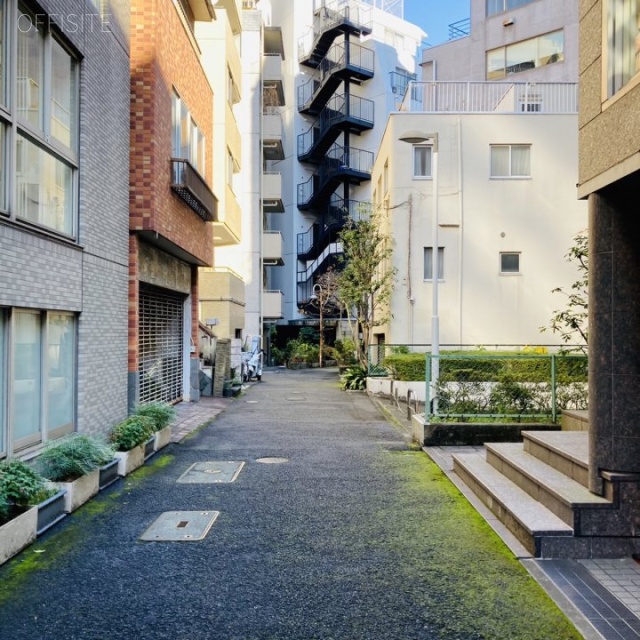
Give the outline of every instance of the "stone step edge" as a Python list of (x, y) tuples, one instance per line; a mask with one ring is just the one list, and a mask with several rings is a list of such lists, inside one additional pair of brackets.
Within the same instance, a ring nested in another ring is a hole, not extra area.
[[(584, 461), (565, 449), (561, 448), (545, 439), (544, 436), (546, 432), (540, 431), (523, 431), (522, 433), (523, 441), (527, 440), (534, 443), (567, 460), (588, 470), (588, 461)], [(568, 432), (571, 433), (583, 433), (581, 432)]]
[[(556, 536), (572, 536), (574, 532), (571, 527), (507, 478), (480, 456), (473, 454), (453, 454), (454, 472), (464, 480), (466, 476), (471, 477), (491, 501), (496, 503), (516, 521), (531, 537)], [(474, 491), (478, 496), (491, 510), (495, 515), (500, 516), (484, 498)]]
[(614, 505), (604, 497), (595, 495), (580, 483), (540, 460), (531, 454), (524, 451), (520, 443), (487, 443), (486, 448), (488, 457), (490, 452), (522, 476), (535, 483), (545, 492), (566, 506), (572, 508), (610, 508)]

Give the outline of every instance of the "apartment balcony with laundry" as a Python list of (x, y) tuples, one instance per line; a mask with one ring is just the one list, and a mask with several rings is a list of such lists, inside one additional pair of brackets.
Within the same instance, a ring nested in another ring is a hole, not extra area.
[(316, 208), (329, 198), (340, 184), (353, 184), (358, 185), (365, 181), (370, 180), (375, 156), (372, 152), (352, 147), (348, 149), (335, 144), (327, 153), (325, 159), (318, 167), (312, 176), (306, 181), (297, 185), (297, 205), (299, 210), (311, 210)]
[(358, 135), (364, 131), (372, 129), (374, 125), (374, 107), (375, 103), (371, 100), (348, 94), (335, 94), (321, 111), (317, 120), (306, 132), (299, 134), (297, 142), (297, 154), (299, 162), (319, 163), (342, 132), (346, 132)]
[(264, 213), (284, 213), (285, 210), (282, 198), (282, 176), (280, 172), (266, 171), (263, 174), (262, 205)]
[(282, 245), (283, 245), (281, 232), (277, 231), (264, 231), (262, 235), (262, 240), (263, 244), (262, 249), (262, 260), (263, 266), (284, 266)]
[(338, 236), (349, 220), (355, 221), (369, 217), (371, 209), (371, 203), (357, 200), (345, 200), (334, 195), (326, 211), (322, 212), (318, 218), (306, 232), (297, 235), (297, 254), (298, 260), (305, 261), (315, 260), (325, 249), (328, 245), (337, 241)]
[(171, 188), (199, 217), (208, 222), (217, 220), (217, 205), (218, 201), (205, 180), (191, 163), (183, 158), (171, 158)]
[(344, 2), (344, 0), (327, 0), (323, 5), (315, 10), (313, 27), (306, 32), (298, 41), (298, 56), (300, 64), (314, 68), (318, 67), (335, 39), (342, 35), (364, 36), (372, 34), (372, 9), (359, 2)]
[(300, 113), (308, 115), (317, 115), (329, 98), (345, 80), (358, 84), (374, 77), (375, 63), (375, 55), (374, 51), (356, 43), (348, 41), (333, 44), (309, 80), (297, 88), (297, 106)]

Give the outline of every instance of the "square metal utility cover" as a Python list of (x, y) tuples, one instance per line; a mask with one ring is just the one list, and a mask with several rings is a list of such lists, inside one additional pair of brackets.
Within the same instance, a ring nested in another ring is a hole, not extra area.
[(177, 481), (179, 483), (190, 483), (194, 484), (201, 483), (229, 483), (234, 481), (244, 466), (245, 462), (233, 461), (210, 461), (208, 462), (199, 462), (192, 465)]
[(194, 541), (201, 540), (206, 536), (219, 514), (219, 511), (172, 511), (161, 514), (151, 526), (140, 536), (140, 540), (155, 541)]

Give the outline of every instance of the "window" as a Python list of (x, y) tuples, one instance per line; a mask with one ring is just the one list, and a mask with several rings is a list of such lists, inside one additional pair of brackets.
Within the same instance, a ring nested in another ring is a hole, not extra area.
[(432, 177), (432, 152), (433, 150), (431, 145), (414, 145), (414, 161), (413, 178), (428, 178)]
[(401, 95), (399, 96), (404, 96), (405, 93), (410, 81), (415, 81), (417, 78), (417, 74), (409, 72), (397, 66), (395, 72), (390, 72), (392, 92)]
[(609, 0), (608, 4), (606, 57), (607, 61), (607, 96), (611, 97), (631, 80), (640, 70), (640, 0)]
[(512, 74), (558, 62), (564, 61), (564, 32), (560, 30), (491, 50), (486, 52), (486, 76), (488, 80), (501, 79)]
[(172, 117), (173, 125), (172, 148), (172, 157), (179, 158), (188, 160), (201, 176), (204, 176), (205, 170), (205, 139), (204, 135), (193, 119), (185, 103), (174, 90), (172, 98)]
[(491, 178), (517, 178), (530, 177), (530, 145), (491, 145)]
[(520, 254), (513, 252), (505, 252), (500, 254), (500, 274), (512, 274), (520, 272)]
[(7, 386), (9, 391), (7, 403), (2, 402), (2, 407), (8, 406), (8, 414), (0, 413), (0, 451), (6, 451), (9, 442), (7, 436), (7, 424), (11, 425), (11, 449), (15, 451), (73, 431), (75, 422), (76, 354), (76, 317), (68, 313), (14, 309), (0, 311), (0, 355), (9, 346), (10, 360), (3, 357), (0, 361), (0, 395)]
[[(424, 280), (433, 280), (433, 247), (424, 247)], [(444, 247), (438, 247), (438, 280), (442, 280), (444, 277)]]
[(489, 16), (505, 11), (514, 9), (532, 2), (534, 0), (487, 0), (486, 11), (486, 15)]
[[(2, 104), (15, 106), (12, 122), (0, 120), (0, 209), (11, 217), (35, 224), (73, 238), (77, 231), (77, 188), (75, 175), (77, 170), (78, 96), (78, 63), (63, 43), (62, 35), (48, 28), (55, 22), (29, 12), (22, 4), (18, 3), (18, 20), (13, 29), (15, 37), (15, 49), (7, 49), (5, 40), (6, 2), (0, 12), (0, 94)], [(7, 71), (13, 61), (7, 54), (11, 51), (15, 52), (15, 79)], [(12, 156), (7, 146), (15, 143), (15, 167), (6, 162)]]

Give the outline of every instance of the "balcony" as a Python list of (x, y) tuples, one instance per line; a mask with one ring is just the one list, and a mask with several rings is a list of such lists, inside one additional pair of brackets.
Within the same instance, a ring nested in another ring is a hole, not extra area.
[(241, 211), (235, 195), (230, 187), (226, 184), (224, 202), (218, 210), (218, 219), (213, 223), (214, 233), (214, 247), (240, 244), (241, 239)]
[(172, 158), (172, 178), (171, 187), (182, 200), (206, 222), (216, 221), (217, 217), (217, 199), (203, 178), (187, 159)]
[(284, 266), (282, 247), (282, 234), (278, 231), (265, 231), (263, 234), (262, 262), (264, 266)]
[(262, 294), (263, 304), (262, 314), (264, 320), (276, 320), (284, 318), (283, 307), (283, 293), (278, 290), (264, 290)]
[(578, 110), (578, 83), (478, 82), (437, 82), (411, 82), (400, 107), (400, 111), (427, 113), (512, 113), (536, 115), (541, 113), (550, 114), (575, 114)]
[(285, 211), (282, 199), (282, 175), (278, 172), (263, 172), (263, 193), (262, 197), (263, 209), (264, 213), (282, 213)]
[(263, 117), (263, 128), (262, 135), (263, 155), (265, 160), (284, 160), (283, 137), (283, 126), (281, 114), (274, 107), (267, 107)]
[(285, 105), (285, 100), (283, 87), (282, 56), (279, 54), (265, 54), (263, 57), (263, 105), (275, 107)]

